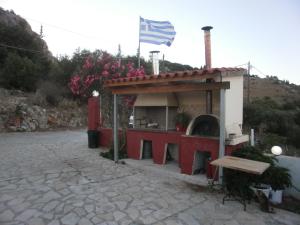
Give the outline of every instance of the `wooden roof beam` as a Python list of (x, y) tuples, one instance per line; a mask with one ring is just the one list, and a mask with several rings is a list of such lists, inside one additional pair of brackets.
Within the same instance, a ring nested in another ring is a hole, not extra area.
[(230, 82), (217, 82), (213, 83), (189, 84), (167, 85), (155, 86), (156, 85), (150, 86), (135, 86), (119, 88), (111, 88), (113, 94), (141, 94), (162, 93), (166, 93), (183, 92), (198, 91), (211, 90), (230, 89)]

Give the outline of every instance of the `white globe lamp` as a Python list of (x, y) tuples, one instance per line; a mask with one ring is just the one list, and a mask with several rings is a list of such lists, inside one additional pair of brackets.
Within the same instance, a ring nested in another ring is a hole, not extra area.
[(273, 146), (271, 149), (272, 154), (275, 154), (273, 155), (278, 156), (282, 154), (282, 148), (279, 146)]
[(99, 92), (95, 90), (92, 92), (92, 94), (94, 97), (98, 97), (99, 96)]

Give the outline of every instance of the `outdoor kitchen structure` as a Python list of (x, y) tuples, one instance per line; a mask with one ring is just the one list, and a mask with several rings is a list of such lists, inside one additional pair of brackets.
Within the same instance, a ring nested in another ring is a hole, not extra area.
[[(116, 101), (119, 95), (137, 95), (133, 110), (133, 128), (128, 128), (126, 132), (127, 150), (128, 157), (136, 160), (151, 159), (157, 164), (166, 164), (170, 160), (176, 162), (182, 173), (187, 174), (206, 173), (211, 176), (212, 170), (209, 165), (210, 160), (214, 160), (230, 154), (232, 150), (237, 148), (242, 144), (248, 141), (248, 135), (242, 135), (243, 113), (243, 77), (246, 71), (242, 68), (211, 68), (210, 37), (210, 27), (204, 27), (206, 65), (204, 69), (188, 71), (153, 74), (139, 77), (120, 78), (106, 81), (105, 88), (109, 88), (114, 96), (114, 118), (115, 124), (113, 132), (115, 149), (118, 149), (117, 109)], [(178, 112), (184, 112), (189, 115), (191, 119), (186, 131), (180, 131), (176, 130), (175, 118)], [(112, 130), (108, 128), (100, 128), (101, 138), (100, 144), (107, 145), (107, 139), (112, 139)]]

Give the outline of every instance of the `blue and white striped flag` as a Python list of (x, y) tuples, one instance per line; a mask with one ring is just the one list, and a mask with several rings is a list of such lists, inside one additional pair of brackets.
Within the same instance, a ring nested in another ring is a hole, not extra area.
[(159, 45), (164, 44), (170, 47), (174, 39), (176, 33), (174, 29), (174, 26), (168, 21), (156, 21), (145, 19), (141, 17), (140, 18), (140, 30), (139, 41), (142, 42)]

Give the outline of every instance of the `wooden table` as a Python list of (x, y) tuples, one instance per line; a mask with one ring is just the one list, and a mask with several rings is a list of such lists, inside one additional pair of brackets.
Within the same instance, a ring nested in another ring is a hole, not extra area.
[[(261, 162), (237, 157), (229, 156), (225, 156), (223, 157), (218, 159), (211, 162), (210, 164), (216, 166), (217, 166), (213, 179), (213, 183), (215, 179), (218, 169), (220, 166), (226, 168), (244, 172), (252, 174), (260, 175), (266, 170), (269, 168), (270, 164), (268, 163)], [(240, 202), (244, 206), (244, 210), (246, 210), (246, 198), (242, 197), (237, 198), (234, 193), (228, 192), (227, 192), (225, 196), (223, 198), (223, 205), (226, 199), (227, 200), (236, 200)]]
[(247, 159), (237, 157), (229, 156), (225, 156), (223, 157), (218, 159), (211, 162), (210, 164), (216, 166), (220, 167), (219, 166), (230, 169), (241, 171), (248, 173), (260, 175), (271, 165), (268, 163), (261, 162)]

